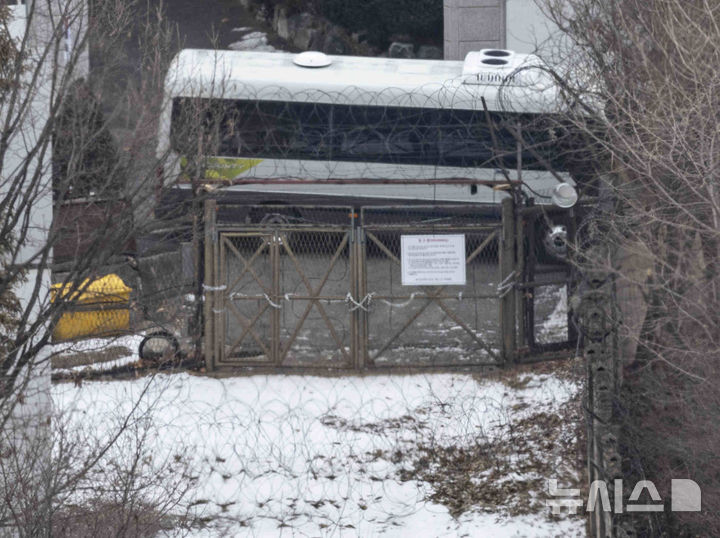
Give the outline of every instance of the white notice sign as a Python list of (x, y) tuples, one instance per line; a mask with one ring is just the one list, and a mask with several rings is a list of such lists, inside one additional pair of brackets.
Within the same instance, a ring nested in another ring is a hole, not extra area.
[(465, 236), (461, 234), (454, 235), (401, 235), (401, 256), (402, 286), (427, 285), (466, 285)]

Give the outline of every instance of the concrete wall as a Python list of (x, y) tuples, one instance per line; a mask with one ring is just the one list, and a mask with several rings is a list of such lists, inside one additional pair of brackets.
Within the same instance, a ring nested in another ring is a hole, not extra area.
[(444, 0), (444, 59), (449, 60), (462, 60), (468, 52), (485, 48), (505, 48), (505, 0)]
[[(44, 82), (50, 73), (45, 65), (36, 63), (43, 43), (36, 28), (28, 28), (27, 6), (21, 4), (10, 6), (9, 35), (19, 43), (28, 34), (27, 59), (28, 69), (23, 78), (28, 92), (18, 97), (28, 100), (28, 107), (8, 141), (8, 148), (2, 163), (3, 170), (0, 197), (6, 199), (15, 177), (27, 177), (27, 193), (33, 202), (24, 208), (17, 202), (13, 209), (23, 215), (27, 232), (25, 241), (21, 244), (16, 263), (25, 264), (32, 261), (35, 254), (46, 245), (48, 230), (52, 223), (52, 198), (49, 155), (30, 159), (27, 172), (21, 172), (41, 136), (49, 114), (49, 89)], [(38, 356), (31, 365), (20, 368), (14, 391), (2, 404), (2, 416), (9, 412), (8, 421), (3, 425), (0, 443), (10, 448), (13, 457), (3, 461), (0, 487), (5, 491), (6, 499), (18, 525), (31, 534), (47, 517), (46, 507), (32, 496), (42, 497), (45, 470), (50, 453), (49, 439), (47, 426), (51, 409), (49, 396), (50, 382), (49, 362), (46, 357)], [(14, 290), (24, 310), (30, 309), (35, 316), (49, 293), (50, 273), (42, 268), (28, 270), (26, 281)], [(0, 120), (5, 124), (7, 118), (17, 118), (6, 103), (0, 110)], [(30, 513), (24, 507), (37, 500), (37, 510)], [(38, 84), (33, 84), (31, 76), (39, 73)], [(38, 179), (30, 184), (35, 175)]]
[[(24, 310), (30, 313), (29, 324), (40, 314), (49, 301), (50, 274), (48, 262), (42, 263), (38, 253), (45, 250), (53, 217), (53, 200), (51, 170), (52, 153), (45, 130), (50, 114), (51, 104), (57, 97), (58, 69), (65, 68), (69, 52), (76, 44), (75, 37), (85, 30), (87, 15), (83, 0), (31, 0), (27, 3), (10, 5), (8, 32), (19, 45), (24, 42), (21, 52), (26, 61), (17, 100), (28, 105), (11, 107), (9, 98), (0, 107), (0, 120), (5, 125), (9, 121), (18, 124), (9, 137), (7, 150), (3, 157), (0, 184), (0, 199), (5, 200), (19, 182), (27, 201), (14, 201), (11, 210), (21, 216), (15, 230), (18, 238), (23, 238), (13, 263), (25, 265), (27, 269), (26, 279), (14, 290)], [(34, 356), (29, 364), (19, 367), (13, 393), (1, 403), (2, 419), (8, 418), (0, 432), (0, 444), (5, 455), (10, 448), (12, 457), (3, 459), (0, 471), (0, 487), (5, 493), (5, 516), (12, 511), (15, 522), (28, 535), (47, 535), (49, 513), (43, 499), (51, 447), (48, 427), (51, 413), (49, 352), (44, 350)], [(87, 51), (82, 51), (79, 70), (73, 75), (85, 76), (87, 72)], [(65, 34), (60, 43), (52, 41), (56, 28), (63, 28)], [(40, 329), (26, 346), (35, 345), (35, 339), (44, 336)], [(55, 62), (55, 45), (62, 51)]]
[(554, 24), (548, 19), (534, 0), (506, 0), (506, 32), (505, 45), (508, 49), (524, 53), (534, 53), (537, 47), (547, 41), (557, 30)]
[[(25, 53), (28, 59), (28, 67), (25, 73), (27, 94), (20, 97), (29, 101), (29, 107), (20, 120), (20, 126), (10, 138), (8, 151), (2, 164), (4, 178), (21, 173), (30, 180), (36, 178), (31, 188), (32, 205), (25, 210), (28, 221), (26, 238), (21, 247), (16, 263), (25, 263), (36, 258), (37, 252), (44, 249), (53, 220), (53, 200), (51, 174), (51, 147), (36, 153), (41, 156), (32, 159), (26, 172), (20, 172), (28, 158), (28, 154), (48, 143), (44, 130), (49, 117), (52, 104), (58, 97), (57, 86), (70, 54), (80, 55), (71, 77), (76, 78), (87, 76), (89, 68), (87, 46), (72, 53), (73, 47), (79, 46), (81, 36), (87, 31), (87, 12), (84, 2), (80, 0), (36, 0), (32, 3), (11, 5), (10, 35), (20, 43), (27, 31), (28, 37)], [(59, 43), (52, 43), (52, 37), (59, 27), (65, 32)], [(0, 111), (3, 121), (9, 111), (3, 107)], [(55, 55), (54, 46), (59, 47), (60, 53)], [(7, 188), (0, 186), (0, 194)], [(33, 22), (28, 29), (28, 19)], [(57, 63), (52, 62), (57, 57)]]
[(444, 0), (444, 59), (449, 60), (463, 60), (467, 52), (487, 48), (505, 48), (524, 53), (534, 52), (537, 46), (554, 34), (554, 26), (547, 18), (534, 0)]

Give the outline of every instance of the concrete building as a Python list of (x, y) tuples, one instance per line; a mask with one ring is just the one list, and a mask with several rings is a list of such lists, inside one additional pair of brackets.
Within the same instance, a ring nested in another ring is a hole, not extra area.
[[(8, 263), (25, 269), (25, 279), (14, 291), (27, 318), (26, 325), (32, 324), (48, 304), (50, 288), (50, 263), (41, 254), (47, 250), (49, 231), (53, 222), (52, 146), (47, 127), (53, 105), (60, 96), (57, 86), (66, 70), (69, 56), (76, 45), (75, 36), (87, 28), (87, 13), (83, 3), (70, 3), (66, 0), (20, 0), (6, 3), (8, 9), (7, 34), (14, 42), (24, 65), (16, 71), (9, 69), (10, 86), (0, 104), (0, 122), (9, 127), (0, 170), (0, 199), (17, 219), (12, 232), (19, 244)], [(50, 451), (48, 427), (51, 410), (50, 393), (50, 367), (48, 355), (42, 351), (26, 364), (20, 360), (2, 373), (19, 374), (12, 384), (12, 391), (0, 403), (0, 417), (3, 421), (0, 440), (5, 458), (0, 466), (0, 487), (4, 492), (2, 519), (6, 527), (0, 529), (0, 535), (18, 535), (9, 527), (20, 526), (29, 535), (43, 535), (37, 525), (44, 526), (49, 516), (43, 490)], [(87, 51), (83, 49), (78, 69), (72, 76), (84, 76), (87, 72)], [(38, 330), (27, 340), (21, 353), (27, 353), (45, 331)]]
[(462, 60), (468, 52), (488, 48), (504, 48), (524, 53), (534, 52), (537, 45), (547, 41), (554, 32), (554, 27), (534, 0), (444, 0), (444, 59), (449, 60)]

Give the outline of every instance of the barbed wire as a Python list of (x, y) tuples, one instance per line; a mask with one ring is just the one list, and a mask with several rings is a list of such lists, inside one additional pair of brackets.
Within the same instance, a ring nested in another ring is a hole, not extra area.
[[(357, 180), (388, 179), (424, 179), (462, 177), (480, 180), (493, 180), (499, 158), (511, 172), (520, 166), (532, 175), (547, 173), (548, 163), (562, 170), (562, 154), (574, 150), (569, 137), (544, 93), (532, 87), (492, 88), (491, 92), (504, 97), (491, 105), (499, 109), (486, 113), (480, 98), (482, 91), (453, 80), (409, 91), (392, 88), (376, 91), (353, 87), (333, 92), (317, 90), (294, 91), (278, 86), (254, 88), (240, 83), (218, 99), (179, 97), (173, 100), (170, 121), (170, 147), (178, 156), (184, 180), (197, 178), (220, 181), (274, 179), (352, 179)], [(523, 146), (519, 148), (517, 133), (522, 133)]]

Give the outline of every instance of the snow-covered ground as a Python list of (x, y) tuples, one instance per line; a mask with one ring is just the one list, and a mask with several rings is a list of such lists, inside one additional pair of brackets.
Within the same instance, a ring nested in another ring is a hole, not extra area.
[[(584, 536), (584, 523), (580, 517), (552, 520), (545, 504), (545, 478), (557, 478), (565, 487), (578, 478), (573, 450), (575, 425), (564, 416), (579, 387), (572, 378), (549, 371), (534, 374), (531, 370), (484, 379), (470, 374), (394, 375), (327, 377), (284, 375), (212, 378), (181, 373), (110, 382), (59, 383), (52, 390), (55, 404), (69, 430), (83, 430), (87, 447), (99, 446), (131, 415), (130, 426), (104, 460), (128, 460), (142, 438), (145, 472), (171, 481), (182, 474), (192, 486), (175, 510), (205, 517), (206, 527), (194, 526), (190, 536)], [(95, 476), (98, 492), (104, 478)]]
[[(57, 373), (77, 373), (85, 370), (94, 371), (110, 370), (117, 367), (131, 364), (138, 361), (138, 351), (139, 345), (145, 334), (132, 334), (122, 336), (106, 338), (90, 338), (76, 341), (56, 343), (45, 348), (53, 363), (53, 371)], [(57, 366), (65, 362), (69, 365)], [(73, 365), (74, 361), (82, 364)]]
[[(378, 375), (330, 377), (295, 375), (248, 376), (215, 378), (184, 373), (161, 374), (128, 380), (58, 383), (53, 386), (57, 435), (70, 445), (77, 464), (95, 456), (119, 430), (125, 430), (83, 483), (80, 493), (68, 499), (106, 507), (118, 502), (116, 488), (125, 469), (134, 469), (134, 488), (146, 502), (183, 517), (163, 518), (166, 536), (465, 536), (512, 537), (585, 536), (582, 516), (553, 518), (547, 505), (547, 478), (557, 478), (560, 488), (577, 487), (582, 473), (578, 470), (579, 381), (566, 363), (526, 366), (485, 376), (474, 374)], [(67, 370), (104, 369), (136, 361), (140, 335), (52, 345), (52, 353), (67, 358), (115, 350), (112, 360), (99, 364), (72, 366)], [(566, 327), (567, 296), (559, 289), (546, 292), (541, 332), (551, 334)]]

